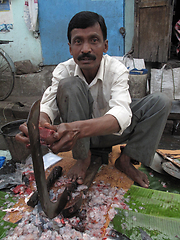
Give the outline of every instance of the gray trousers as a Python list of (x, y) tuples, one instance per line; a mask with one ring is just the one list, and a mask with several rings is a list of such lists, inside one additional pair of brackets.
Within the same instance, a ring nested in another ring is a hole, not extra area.
[[(167, 98), (165, 94), (159, 93), (153, 93), (139, 100), (132, 102), (130, 106), (132, 111), (132, 120), (130, 126), (124, 131), (122, 135), (116, 135), (112, 134), (103, 136), (82, 138), (78, 140), (72, 150), (74, 159), (85, 159), (88, 155), (89, 148), (100, 148), (109, 147), (126, 142), (127, 144), (123, 152), (130, 157), (142, 163), (147, 166), (150, 166), (162, 135), (166, 123), (171, 107), (171, 102), (169, 98)], [(80, 120), (91, 119), (93, 100), (91, 94), (86, 85), (79, 77), (70, 77), (60, 81), (57, 93), (57, 103), (61, 117), (63, 122), (71, 122)]]

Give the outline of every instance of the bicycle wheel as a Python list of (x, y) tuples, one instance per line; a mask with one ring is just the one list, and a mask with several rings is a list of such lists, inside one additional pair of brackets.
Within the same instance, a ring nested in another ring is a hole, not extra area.
[(13, 71), (11, 66), (9, 62), (3, 53), (3, 52), (0, 51), (0, 101), (5, 100), (11, 93), (13, 89), (14, 85), (15, 73)]

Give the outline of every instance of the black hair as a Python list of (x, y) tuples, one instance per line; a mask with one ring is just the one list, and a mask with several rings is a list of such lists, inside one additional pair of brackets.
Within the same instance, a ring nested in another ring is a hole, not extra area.
[(67, 35), (69, 43), (71, 43), (71, 32), (74, 28), (78, 28), (85, 29), (85, 28), (94, 26), (97, 23), (99, 23), (100, 26), (102, 31), (104, 41), (105, 40), (107, 39), (107, 29), (104, 18), (100, 15), (94, 12), (86, 11), (82, 11), (73, 16), (69, 23), (68, 28)]

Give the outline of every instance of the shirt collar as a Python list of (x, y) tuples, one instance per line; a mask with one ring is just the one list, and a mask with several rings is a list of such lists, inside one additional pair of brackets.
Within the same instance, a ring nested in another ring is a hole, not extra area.
[[(103, 56), (101, 61), (99, 70), (98, 71), (96, 76), (91, 83), (90, 86), (96, 83), (98, 79), (102, 81), (103, 81), (104, 69), (104, 56)], [(79, 77), (85, 81), (85, 79), (84, 75), (83, 75), (81, 70), (77, 64), (76, 65), (74, 75), (74, 76), (78, 76)]]

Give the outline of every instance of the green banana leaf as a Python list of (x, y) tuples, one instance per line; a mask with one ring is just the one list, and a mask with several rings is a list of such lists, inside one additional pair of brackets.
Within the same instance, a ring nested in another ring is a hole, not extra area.
[(150, 184), (149, 189), (154, 189), (162, 191), (176, 193), (180, 194), (180, 179), (178, 179), (170, 175), (165, 173), (163, 174), (158, 173), (149, 168), (142, 165), (141, 166), (139, 169), (141, 171), (145, 173), (148, 177)]
[(149, 239), (145, 237), (143, 238), (142, 238), (140, 230), (141, 229), (147, 233), (153, 240), (176, 240), (180, 239), (180, 222), (176, 219), (172, 219), (170, 218), (153, 216), (132, 211), (130, 211), (119, 209), (117, 214), (113, 220), (113, 227), (118, 231), (124, 234), (130, 238), (132, 240), (145, 240)]
[[(6, 212), (0, 210), (0, 239), (4, 238), (7, 234), (7, 233), (10, 229), (15, 227), (16, 226), (18, 225), (16, 224), (12, 224), (14, 223), (4, 221), (3, 219), (6, 214)], [(7, 202), (11, 202), (15, 203), (15, 202), (14, 198), (10, 197), (6, 198), (7, 193), (5, 192), (0, 191), (0, 206), (4, 208), (2, 209), (6, 209), (8, 204)]]
[(133, 211), (145, 214), (156, 216), (172, 218), (177, 218), (178, 221), (180, 221), (180, 195), (172, 193), (159, 191), (157, 190), (147, 189), (133, 185), (132, 185), (128, 192), (124, 195), (125, 201), (125, 202), (130, 208)]
[(132, 185), (128, 192), (124, 195), (125, 203), (129, 206), (129, 210), (117, 209), (118, 213), (115, 217), (112, 222), (114, 229), (128, 236), (130, 239), (135, 240), (142, 239), (140, 229), (144, 230), (153, 240), (159, 240), (163, 239), (170, 240), (175, 240), (180, 239), (180, 195), (178, 194), (149, 189), (147, 189), (133, 185)]

